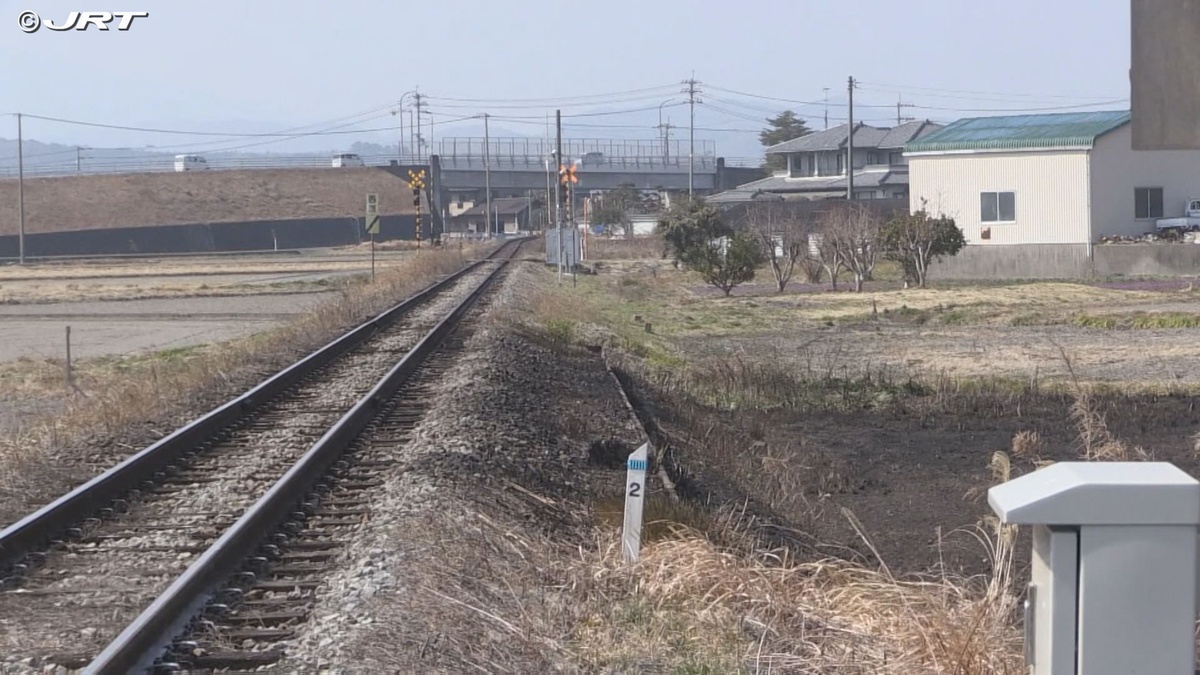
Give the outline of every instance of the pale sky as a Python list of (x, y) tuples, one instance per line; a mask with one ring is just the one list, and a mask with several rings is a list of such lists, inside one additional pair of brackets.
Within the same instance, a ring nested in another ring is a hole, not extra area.
[[(603, 107), (574, 105), (563, 113), (658, 107), (693, 70), (712, 107), (697, 108), (698, 126), (755, 130), (768, 112), (793, 107), (820, 129), (822, 108), (734, 95), (711, 87), (786, 99), (820, 101), (829, 86), (832, 117), (843, 118), (847, 75), (863, 82), (855, 103), (892, 106), (860, 109), (856, 117), (880, 124), (894, 118), (897, 95), (914, 104), (953, 110), (907, 109), (904, 114), (947, 121), (999, 110), (1067, 106), (1129, 96), (1129, 0), (913, 0), (813, 0), (545, 2), (478, 0), (316, 2), (312, 0), (147, 0), (119, 5), (73, 0), (0, 0), (0, 57), (6, 65), (0, 87), (0, 110), (124, 125), (248, 132), (272, 131), (333, 120), (384, 107), (415, 86), (433, 97), (488, 99), (547, 99), (530, 108), (500, 108), (501, 103), (432, 100), (435, 119), (486, 112), (536, 118), (570, 97), (664, 87), (629, 95)], [(26, 9), (59, 23), (71, 10), (148, 10), (127, 32), (20, 32), (16, 17)], [(82, 144), (179, 145), (206, 139), (108, 131), (29, 120), (26, 135), (39, 140)], [(635, 126), (621, 135), (654, 138), (656, 110), (592, 118), (588, 121)], [(749, 155), (758, 145), (752, 133), (718, 134), (720, 155)], [(539, 124), (495, 121), (493, 126), (503, 131), (541, 135)], [(395, 142), (385, 134), (323, 140), (329, 146), (361, 140)], [(665, 110), (673, 124), (686, 125), (686, 107)], [(15, 137), (13, 118), (0, 118), (0, 137)], [(386, 127), (393, 121), (366, 118), (363, 128)], [(1123, 101), (1099, 108), (1128, 108)], [(474, 132), (470, 122), (457, 133)]]

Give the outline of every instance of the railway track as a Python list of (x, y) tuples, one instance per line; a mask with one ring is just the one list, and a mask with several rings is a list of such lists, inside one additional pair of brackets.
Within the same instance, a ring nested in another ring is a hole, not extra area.
[(469, 327), (473, 309), (495, 284), (520, 246), (519, 240), (385, 313), (26, 518), (0, 532), (0, 655), (0, 673), (59, 672), (83, 668), (88, 673), (124, 673), (145, 670), (201, 672), (257, 671), (283, 656), (275, 644), (288, 638), (310, 609), (325, 566), (336, 556), (341, 534), (358, 525), (369, 511), (369, 492), (381, 482), (374, 477), (389, 467), (388, 449), (402, 443), (423, 412), (426, 388), (446, 366)]

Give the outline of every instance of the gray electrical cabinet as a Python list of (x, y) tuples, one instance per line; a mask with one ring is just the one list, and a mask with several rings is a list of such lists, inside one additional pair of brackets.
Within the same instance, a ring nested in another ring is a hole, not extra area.
[(1025, 653), (1032, 675), (1194, 675), (1197, 555), (1197, 527), (1200, 523), (1200, 483), (1170, 463), (1134, 462), (1130, 463), (1060, 462), (990, 489), (988, 502), (1003, 523), (1033, 526), (1033, 559), (1025, 609)]
[[(570, 269), (579, 263), (581, 256), (581, 231), (575, 227), (564, 225), (562, 229), (562, 244), (561, 249), (565, 266)], [(558, 266), (560, 250), (559, 239), (559, 229), (550, 227), (546, 232), (546, 264)]]

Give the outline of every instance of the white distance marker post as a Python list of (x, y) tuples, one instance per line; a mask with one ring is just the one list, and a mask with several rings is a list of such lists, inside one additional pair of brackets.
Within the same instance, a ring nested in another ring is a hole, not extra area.
[(627, 462), (627, 475), (624, 523), (622, 537), (622, 555), (625, 562), (636, 562), (639, 557), (647, 472), (649, 443), (645, 443), (629, 456)]

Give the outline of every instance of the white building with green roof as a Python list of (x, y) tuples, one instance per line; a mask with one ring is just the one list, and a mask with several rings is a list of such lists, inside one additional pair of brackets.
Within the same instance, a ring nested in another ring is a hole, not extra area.
[[(1189, 198), (1200, 196), (1200, 151), (1133, 151), (1129, 112), (1120, 111), (966, 118), (906, 144), (904, 153), (909, 165), (910, 205), (914, 211), (922, 207), (954, 217), (971, 246), (956, 267), (968, 262), (990, 265), (995, 273), (978, 276), (1022, 276), (1035, 277), (1072, 276), (1076, 263), (1093, 259), (1093, 246), (1103, 238), (1116, 235), (1137, 235), (1154, 231), (1156, 218), (1180, 216)], [(987, 258), (972, 250), (977, 247), (993, 247)]]

